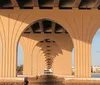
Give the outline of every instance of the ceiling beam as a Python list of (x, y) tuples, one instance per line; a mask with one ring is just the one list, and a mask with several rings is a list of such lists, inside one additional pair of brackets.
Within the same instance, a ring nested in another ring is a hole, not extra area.
[(52, 62), (49, 63), (48, 61), (47, 66), (51, 66), (52, 64)]
[(94, 4), (93, 3), (92, 8), (96, 8), (99, 7), (100, 3), (100, 0), (96, 0)]
[(17, 0), (10, 0), (13, 6), (15, 7), (19, 7)]
[(39, 26), (41, 30), (41, 33), (44, 33), (43, 26), (43, 25), (42, 21), (39, 21)]
[(52, 61), (46, 61), (47, 64), (52, 64), (54, 62)]
[(52, 63), (54, 62), (50, 61), (45, 62), (48, 64), (46, 65), (52, 65)]
[(35, 7), (39, 7), (39, 5), (38, 0), (32, 0), (34, 8)]
[(57, 55), (55, 54), (46, 54), (43, 56), (51, 56), (55, 57)]
[(29, 28), (31, 34), (32, 33), (33, 33), (32, 27)]
[(45, 61), (49, 60), (53, 60), (52, 56), (51, 58), (47, 58), (47, 56)]
[(60, 0), (54, 0), (54, 7), (58, 7), (60, 2)]
[(54, 59), (54, 57), (46, 56), (45, 57), (45, 58), (52, 59)]
[(49, 63), (53, 63), (53, 60), (48, 60), (45, 62)]
[(73, 4), (73, 8), (78, 8), (78, 7), (80, 4), (82, 0), (75, 0)]
[(56, 23), (52, 22), (52, 33), (56, 33), (55, 32)]
[(51, 60), (52, 61), (55, 59), (53, 58), (49, 58), (45, 57), (45, 61)]
[(29, 32), (33, 34), (33, 32), (32, 27), (29, 27), (28, 30), (27, 28), (25, 32)]

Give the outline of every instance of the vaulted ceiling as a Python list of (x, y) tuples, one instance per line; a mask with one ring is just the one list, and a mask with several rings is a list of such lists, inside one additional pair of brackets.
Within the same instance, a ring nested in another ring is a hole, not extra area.
[(47, 39), (41, 41), (36, 45), (42, 48), (40, 49), (43, 51), (45, 58), (45, 60), (47, 68), (48, 69), (52, 68), (52, 65), (56, 56), (60, 54), (62, 54), (62, 50), (58, 44), (53, 40)]
[(37, 34), (35, 33), (39, 34), (43, 33), (48, 34), (53, 34), (51, 33), (59, 34), (63, 33), (64, 34), (68, 34), (68, 33), (63, 27), (56, 23), (48, 20), (41, 20), (33, 24), (29, 27), (26, 29), (24, 33), (29, 34), (30, 33)]
[(60, 9), (70, 9), (74, 8), (85, 9), (97, 8), (100, 9), (100, 0), (0, 0), (0, 9), (12, 9), (16, 7), (20, 8), (21, 9), (34, 9), (34, 7), (39, 7), (41, 9), (53, 9), (53, 7), (58, 7)]

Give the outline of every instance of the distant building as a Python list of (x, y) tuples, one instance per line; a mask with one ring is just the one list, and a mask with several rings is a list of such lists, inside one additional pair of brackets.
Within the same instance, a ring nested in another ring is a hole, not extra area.
[(100, 73), (100, 66), (94, 66), (92, 67), (93, 73)]

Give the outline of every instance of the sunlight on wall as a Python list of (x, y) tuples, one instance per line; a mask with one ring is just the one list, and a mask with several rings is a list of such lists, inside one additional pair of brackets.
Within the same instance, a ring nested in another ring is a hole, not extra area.
[(2, 56), (2, 46), (0, 44), (0, 56)]

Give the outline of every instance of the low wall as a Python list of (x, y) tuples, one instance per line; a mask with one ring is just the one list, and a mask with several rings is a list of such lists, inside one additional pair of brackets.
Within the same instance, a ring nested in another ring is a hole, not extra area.
[[(0, 78), (0, 85), (100, 85), (100, 79), (96, 79), (90, 78), (89, 79), (83, 78), (85, 79), (81, 78), (83, 79), (79, 79), (75, 78), (77, 79), (73, 78), (67, 78), (64, 80), (61, 79), (63, 78), (60, 78), (61, 82), (60, 81), (59, 83), (59, 78), (55, 79), (52, 80), (52, 84), (50, 84), (50, 80), (48, 78), (49, 82), (49, 84), (47, 81), (45, 82), (44, 76), (41, 81), (41, 78), (35, 79), (37, 78), (28, 78), (30, 82), (27, 84), (25, 84), (25, 82), (24, 78)], [(57, 82), (58, 80), (58, 83), (55, 82)]]
[(83, 78), (85, 79), (66, 79), (64, 82), (65, 85), (100, 85), (100, 79), (95, 79), (89, 78), (91, 79), (87, 79)]
[(24, 78), (0, 78), (0, 85), (24, 85)]

